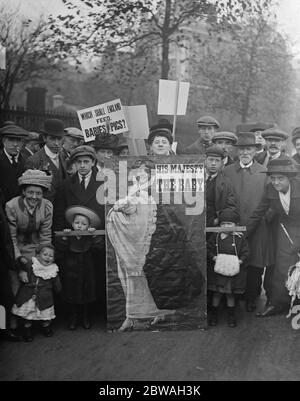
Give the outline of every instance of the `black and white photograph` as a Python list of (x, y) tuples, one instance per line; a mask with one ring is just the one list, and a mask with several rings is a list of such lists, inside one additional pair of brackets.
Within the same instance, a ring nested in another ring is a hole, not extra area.
[(89, 382), (86, 396), (128, 398), (150, 396), (215, 397), (217, 389), (204, 384), (210, 382), (275, 382), (300, 381), (300, 1), (295, 0), (0, 0), (0, 382), (50, 381), (61, 382)]

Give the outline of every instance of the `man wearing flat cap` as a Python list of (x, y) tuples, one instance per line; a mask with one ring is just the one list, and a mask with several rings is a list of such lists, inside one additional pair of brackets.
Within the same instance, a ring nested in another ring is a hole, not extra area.
[(27, 137), (25, 139), (24, 144), (20, 152), (24, 159), (25, 160), (32, 156), (33, 155), (40, 150), (40, 141), (39, 134), (35, 132), (29, 132)]
[[(224, 168), (224, 174), (233, 184), (235, 196), (237, 200), (240, 223), (243, 227), (249, 217), (257, 207), (263, 194), (266, 182), (266, 177), (265, 168), (254, 159), (257, 150), (260, 145), (256, 142), (255, 135), (250, 132), (240, 133), (236, 146), (239, 159), (234, 163)], [(246, 298), (246, 308), (248, 312), (254, 311), (256, 307), (256, 298), (260, 295), (261, 279), (261, 274), (265, 266), (273, 265), (272, 253), (269, 254), (268, 241), (268, 230), (265, 222), (261, 221), (255, 235), (249, 238), (249, 247), (251, 252), (249, 260), (249, 265), (247, 269)]]
[(202, 116), (197, 121), (197, 125), (199, 134), (199, 138), (195, 142), (184, 149), (182, 153), (187, 154), (204, 154), (207, 148), (212, 145), (212, 138), (215, 133), (216, 129), (218, 129), (220, 125), (218, 121), (214, 118), (210, 116)]
[(265, 145), (266, 151), (263, 156), (258, 159), (261, 164), (265, 167), (267, 167), (269, 162), (270, 161), (275, 159), (282, 158), (282, 156), (285, 156), (284, 151), (288, 134), (283, 131), (278, 127), (275, 127), (264, 130), (261, 134), (265, 141)]
[(84, 136), (81, 130), (75, 127), (67, 127), (69, 128), (65, 128), (65, 135), (63, 139), (62, 146), (60, 153), (61, 158), (65, 168), (68, 172), (68, 168), (70, 159), (70, 155), (73, 150), (84, 143)]
[(292, 157), (293, 160), (299, 165), (300, 165), (300, 127), (297, 127), (293, 130), (292, 135), (292, 142), (296, 152)]
[(20, 153), (24, 141), (28, 134), (26, 130), (19, 126), (9, 123), (11, 124), (4, 125), (0, 130), (0, 135), (3, 144), (3, 148), (0, 152), (0, 184), (5, 202), (7, 202), (19, 194), (18, 178), (21, 176), (25, 169), (25, 161)]
[(206, 158), (205, 162), (206, 172), (206, 203), (207, 207), (206, 216), (206, 226), (217, 226), (219, 214), (222, 210), (229, 209), (237, 213), (237, 204), (235, 198), (233, 186), (229, 179), (223, 175), (223, 162), (225, 155), (224, 151), (219, 147), (214, 145), (206, 149)]
[(58, 187), (67, 176), (66, 170), (60, 154), (62, 144), (65, 133), (63, 123), (63, 121), (58, 119), (47, 119), (45, 121), (44, 130), (40, 131), (43, 134), (45, 143), (44, 147), (28, 159), (25, 165), (26, 169), (36, 169), (44, 171), (52, 175), (52, 183), (51, 190), (47, 192), (46, 197), (49, 200), (53, 203), (56, 191)]
[(225, 131), (221, 132), (218, 132), (213, 135), (212, 139), (212, 143), (217, 146), (221, 148), (224, 152), (225, 156), (223, 160), (223, 164), (224, 166), (232, 164), (234, 161), (232, 156), (233, 152), (233, 145), (235, 145), (237, 141), (237, 137), (234, 133)]

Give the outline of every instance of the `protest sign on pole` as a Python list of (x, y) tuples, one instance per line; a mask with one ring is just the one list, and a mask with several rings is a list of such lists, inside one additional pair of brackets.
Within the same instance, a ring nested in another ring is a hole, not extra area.
[(6, 48), (0, 44), (0, 69), (1, 69), (5, 70), (6, 68)]
[(77, 111), (78, 116), (82, 131), (83, 131), (85, 142), (89, 142), (95, 140), (96, 135), (101, 134), (119, 134), (128, 131), (128, 127), (123, 107), (120, 99), (115, 99), (115, 100), (102, 104)]
[(149, 124), (147, 110), (147, 105), (138, 105), (136, 106), (123, 106), (127, 123), (128, 123), (128, 132), (124, 133), (124, 137), (127, 138), (127, 142), (130, 154), (135, 156), (140, 155), (146, 155), (147, 152), (144, 139), (147, 139), (149, 135)]
[[(159, 86), (158, 109), (158, 115), (185, 115), (186, 113), (188, 96), (190, 83), (186, 82), (182, 82), (178, 86), (178, 82), (179, 81), (163, 80), (159, 80)], [(176, 108), (176, 103), (177, 105), (177, 111)], [(178, 94), (176, 93), (178, 89)], [(176, 113), (173, 112), (176, 111)]]

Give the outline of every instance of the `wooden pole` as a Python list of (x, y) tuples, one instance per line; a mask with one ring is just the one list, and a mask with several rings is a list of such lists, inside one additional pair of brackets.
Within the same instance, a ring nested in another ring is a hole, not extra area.
[(176, 90), (175, 103), (174, 108), (173, 125), (173, 131), (172, 133), (174, 143), (175, 141), (175, 133), (176, 129), (177, 115), (178, 104), (179, 96), (180, 83), (180, 79), (178, 79), (176, 85)]
[(226, 232), (245, 232), (246, 230), (246, 226), (236, 226), (232, 227), (207, 227), (205, 228), (205, 232), (213, 232), (217, 233)]
[(84, 236), (92, 236), (99, 235), (97, 236), (104, 235), (105, 235), (105, 230), (95, 230), (94, 232), (84, 231), (75, 230), (73, 231), (68, 232), (60, 231), (54, 231), (55, 236), (59, 237), (63, 237)]

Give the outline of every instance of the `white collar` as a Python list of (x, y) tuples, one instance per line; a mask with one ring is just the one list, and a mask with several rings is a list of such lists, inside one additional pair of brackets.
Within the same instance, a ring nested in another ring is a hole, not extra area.
[(53, 153), (47, 146), (46, 144), (44, 147), (45, 152), (48, 157), (52, 159), (57, 159), (58, 161), (58, 155), (59, 157), (58, 153)]
[(50, 264), (52, 265), (46, 266), (42, 265), (36, 257), (32, 257), (32, 267), (34, 275), (41, 278), (45, 279), (45, 280), (53, 278), (57, 277), (58, 269), (59, 271), (58, 266), (54, 263)]
[(4, 147), (3, 151), (4, 149), (4, 152), (11, 163), (12, 163), (13, 159), (14, 156), (15, 158), (15, 160), (18, 161), (19, 155), (19, 151), (16, 156), (9, 155), (5, 149)]
[(271, 155), (269, 151), (268, 152), (269, 158), (270, 160), (274, 160), (279, 158), (281, 154), (281, 151), (277, 152), (275, 155)]
[(33, 150), (31, 150), (27, 147), (25, 145), (25, 149), (32, 155), (35, 154), (31, 151)]
[(78, 174), (80, 182), (82, 181), (83, 177), (84, 177), (85, 181), (85, 182), (89, 181), (90, 178), (92, 174), (92, 169), (88, 174), (84, 176), (80, 174), (78, 171)]
[(253, 162), (253, 160), (248, 164), (247, 165), (243, 164), (240, 160), (240, 167), (243, 168), (248, 168), (252, 166)]

